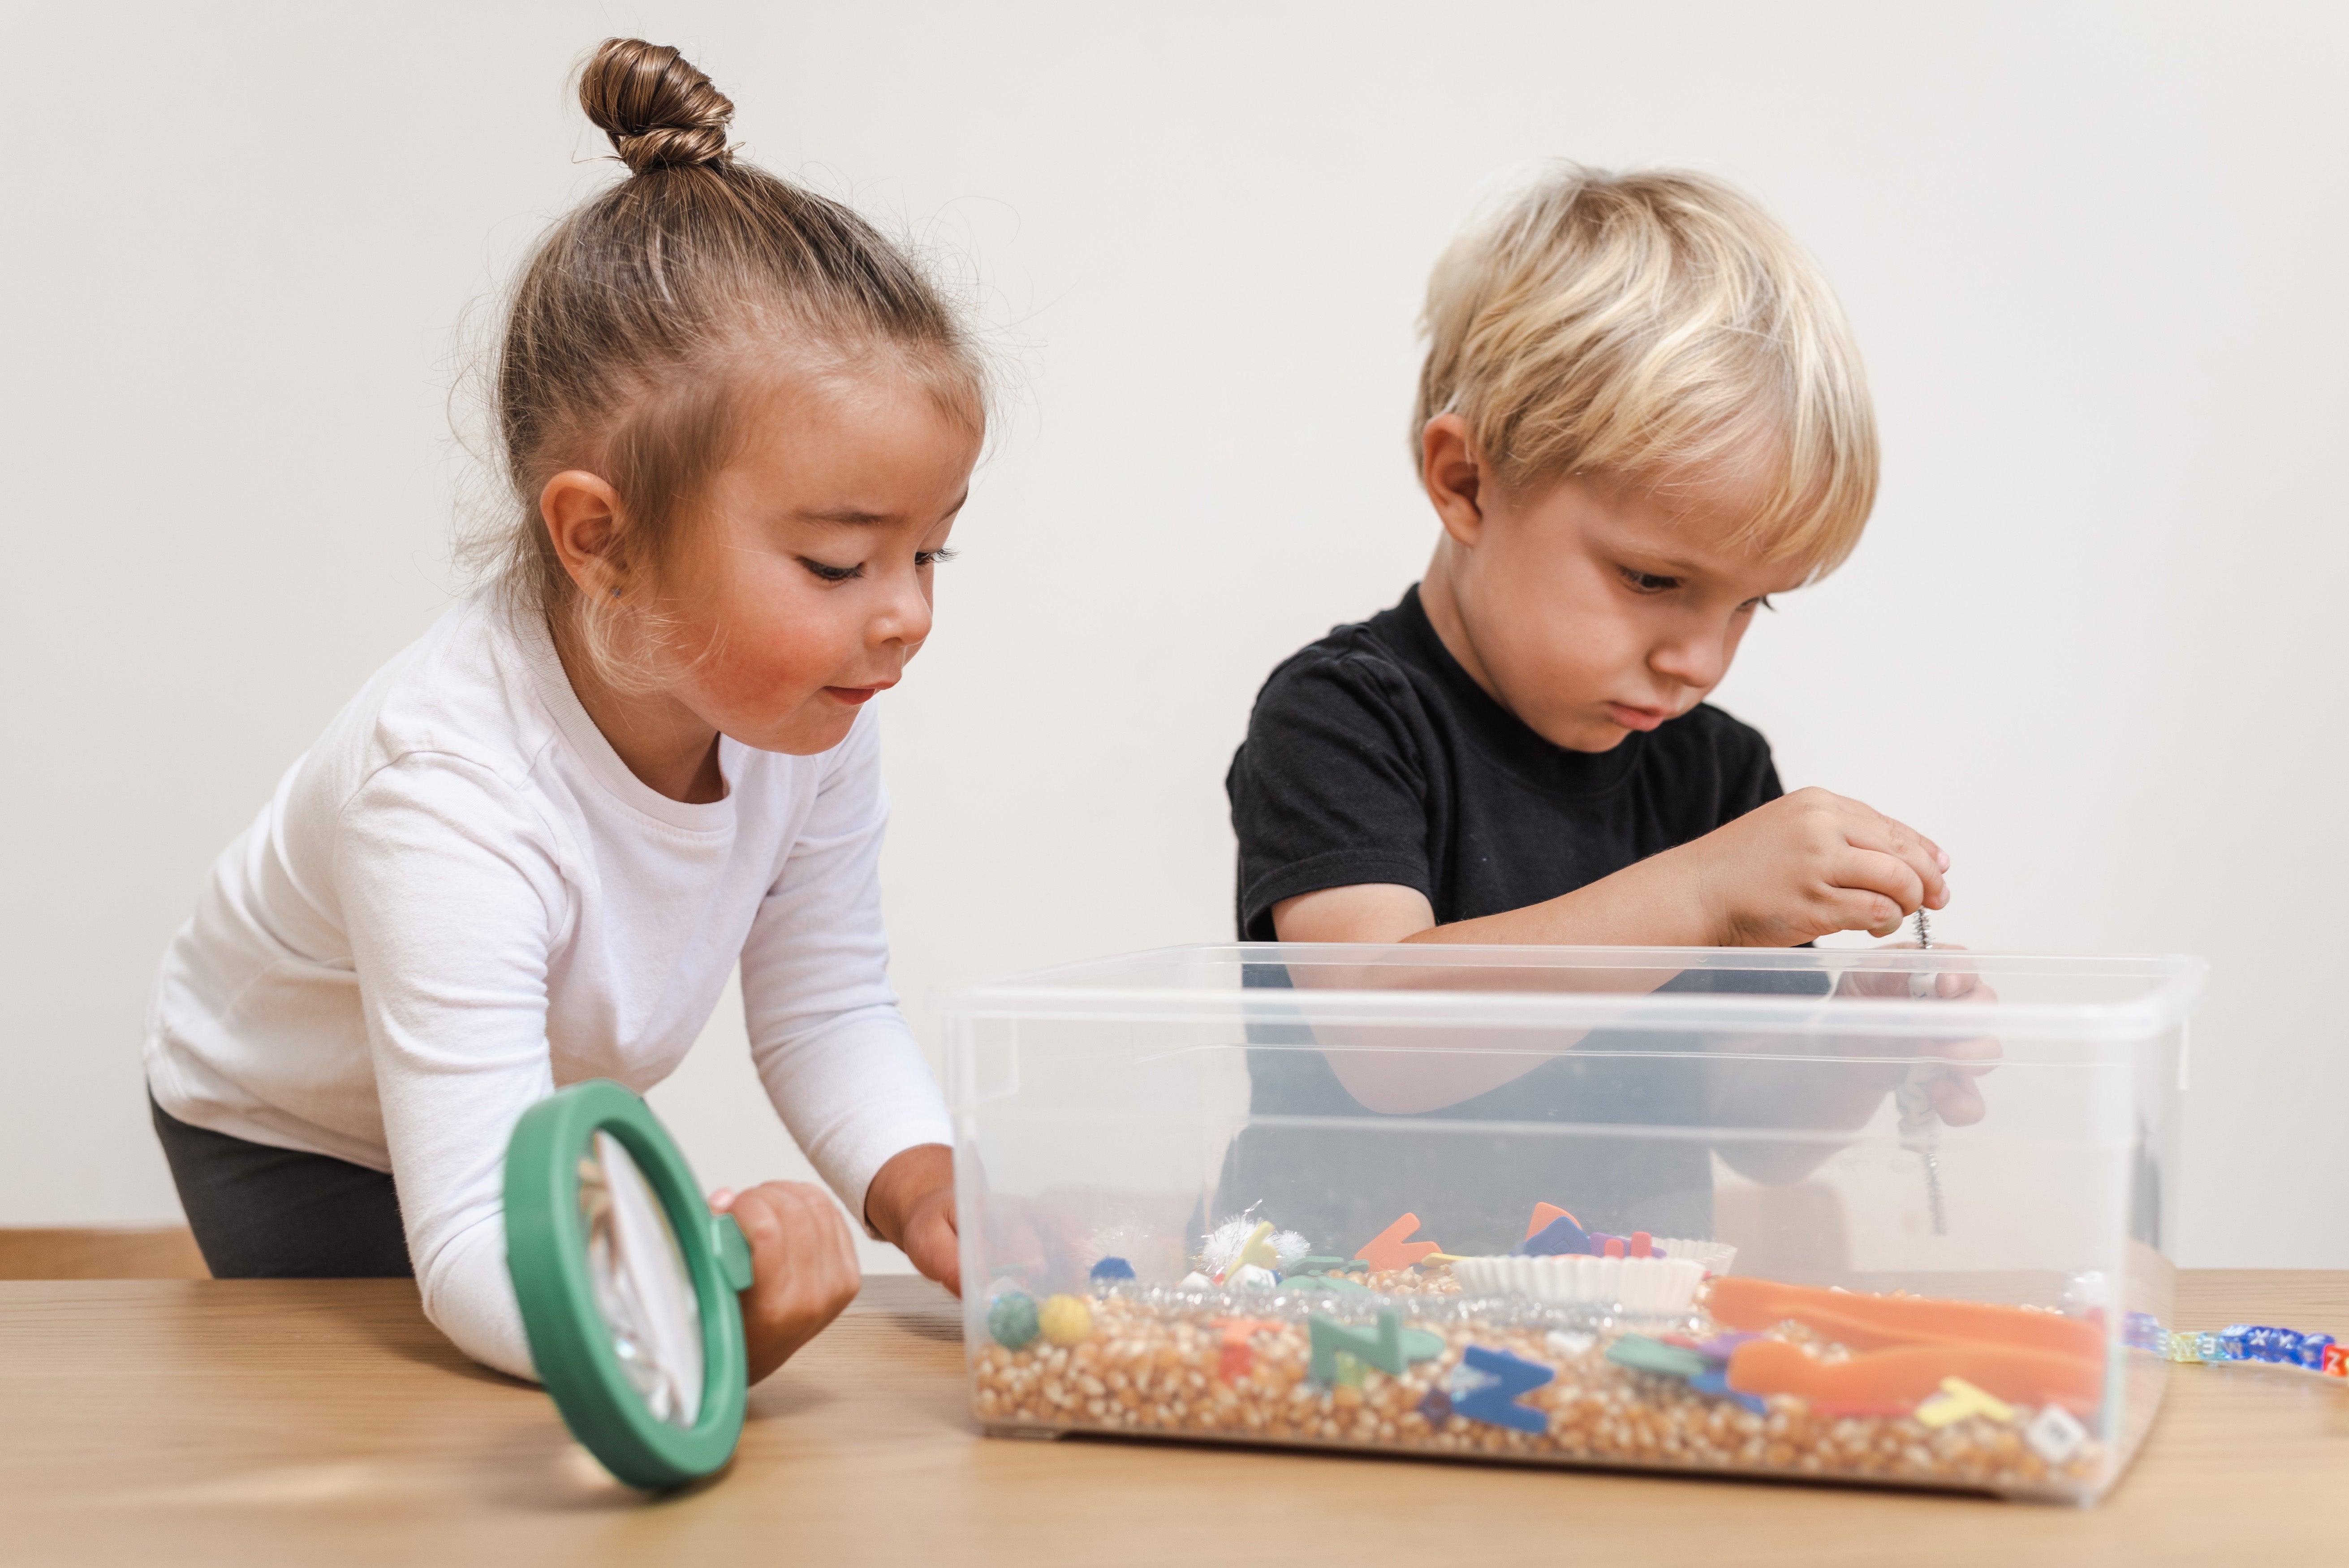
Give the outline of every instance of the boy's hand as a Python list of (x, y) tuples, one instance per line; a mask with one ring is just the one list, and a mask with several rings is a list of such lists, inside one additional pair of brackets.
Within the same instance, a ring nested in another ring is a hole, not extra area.
[(1704, 836), (1655, 859), (1657, 864), (1682, 860), (1715, 946), (1790, 947), (1847, 929), (1888, 936), (1919, 906), (1939, 910), (1949, 901), (1943, 876), (1950, 858), (1923, 835), (1859, 802), (1808, 787), (1761, 807)]
[[(1942, 1121), (1952, 1128), (1982, 1121), (1988, 1108), (1975, 1079), (1992, 1069), (2002, 1056), (2002, 1042), (1992, 1037), (1971, 1037), (1963, 1038), (1885, 1042), (1881, 1047), (1889, 1054), (1921, 1050), (1943, 1061), (1923, 1082), (1929, 1099)], [(1850, 969), (1841, 976), (1837, 988), (1841, 995), (1894, 999), (1915, 999), (1908, 973)], [(1938, 975), (1929, 995), (1941, 1001), (1989, 1005), (1999, 1001), (1998, 994), (1979, 975), (1946, 970)], [(1889, 944), (1876, 951), (1919, 950), (1914, 941)], [(1934, 951), (1962, 952), (1960, 944), (1941, 944)]]
[(921, 1273), (959, 1296), (958, 1229), (955, 1202), (952, 1150), (943, 1145), (928, 1144), (903, 1150), (885, 1163), (869, 1184), (866, 1199), (867, 1221), (884, 1239), (902, 1249)]
[(775, 1181), (736, 1193), (722, 1189), (711, 1195), (712, 1210), (733, 1214), (751, 1250), (753, 1282), (740, 1295), (750, 1384), (756, 1385), (838, 1315), (859, 1291), (862, 1277), (847, 1222), (827, 1191), (813, 1184)]

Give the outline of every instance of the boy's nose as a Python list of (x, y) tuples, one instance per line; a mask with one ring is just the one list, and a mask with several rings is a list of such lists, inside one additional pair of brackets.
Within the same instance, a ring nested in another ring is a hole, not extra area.
[(1712, 689), (1725, 675), (1728, 660), (1726, 639), (1717, 635), (1699, 634), (1675, 639), (1661, 645), (1652, 651), (1648, 662), (1651, 672), (1701, 691)]

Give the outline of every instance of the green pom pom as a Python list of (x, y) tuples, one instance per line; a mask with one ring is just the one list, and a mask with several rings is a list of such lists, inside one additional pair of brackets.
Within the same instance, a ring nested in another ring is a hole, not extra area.
[(1018, 1292), (1007, 1292), (995, 1299), (989, 1307), (988, 1318), (989, 1332), (998, 1343), (1009, 1349), (1019, 1350), (1036, 1338), (1040, 1326), (1038, 1305), (1030, 1295)]

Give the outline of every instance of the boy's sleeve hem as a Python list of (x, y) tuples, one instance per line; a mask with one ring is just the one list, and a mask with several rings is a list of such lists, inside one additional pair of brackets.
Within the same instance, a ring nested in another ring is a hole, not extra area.
[(1433, 902), (1428, 873), (1423, 861), (1348, 850), (1323, 853), (1278, 868), (1257, 878), (1244, 892), (1242, 940), (1274, 941), (1269, 912), (1274, 905), (1288, 898), (1332, 888), (1371, 883), (1391, 883), (1413, 888)]

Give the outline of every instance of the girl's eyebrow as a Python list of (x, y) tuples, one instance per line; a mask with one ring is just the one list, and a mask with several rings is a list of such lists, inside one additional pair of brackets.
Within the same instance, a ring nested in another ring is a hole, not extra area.
[[(870, 511), (860, 508), (802, 508), (795, 510), (792, 515), (798, 520), (849, 526), (870, 526), (892, 523), (901, 521), (899, 514)], [(968, 492), (967, 489), (940, 516), (950, 517), (957, 513), (968, 501)]]

